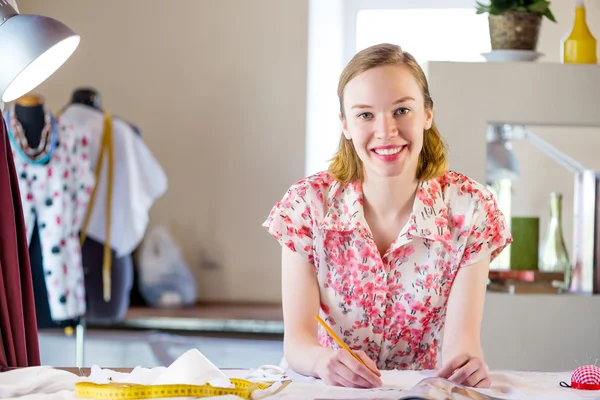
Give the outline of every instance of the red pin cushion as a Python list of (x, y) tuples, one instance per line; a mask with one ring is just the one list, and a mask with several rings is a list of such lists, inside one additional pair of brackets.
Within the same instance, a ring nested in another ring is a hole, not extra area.
[(570, 386), (564, 382), (561, 382), (560, 385), (564, 387), (570, 387), (575, 389), (590, 390), (600, 390), (600, 367), (593, 365), (587, 365), (577, 368), (573, 373), (571, 379), (571, 384)]

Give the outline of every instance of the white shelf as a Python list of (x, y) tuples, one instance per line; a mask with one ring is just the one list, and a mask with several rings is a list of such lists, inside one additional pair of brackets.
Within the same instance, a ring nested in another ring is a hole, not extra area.
[(485, 132), (488, 123), (505, 123), (524, 124), (532, 126), (600, 127), (600, 66), (596, 65), (525, 62), (504, 63), (496, 62), (428, 62), (425, 66), (435, 110), (434, 116), (437, 125), (450, 148), (450, 168), (466, 174), (479, 181), (484, 182), (486, 149)]

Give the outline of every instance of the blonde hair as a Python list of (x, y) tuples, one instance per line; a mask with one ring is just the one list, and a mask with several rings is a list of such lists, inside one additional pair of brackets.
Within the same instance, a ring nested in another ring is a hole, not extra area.
[[(427, 110), (433, 110), (433, 101), (430, 95), (428, 83), (425, 74), (413, 56), (409, 53), (402, 50), (400, 46), (389, 44), (379, 44), (365, 49), (356, 54), (343, 71), (340, 77), (338, 87), (338, 93), (341, 115), (345, 118), (343, 99), (344, 90), (347, 84), (358, 75), (372, 68), (389, 65), (403, 65), (409, 68), (421, 87), (424, 98), (424, 105)], [(416, 177), (419, 181), (426, 181), (442, 175), (446, 172), (447, 168), (446, 146), (434, 122), (433, 121), (431, 127), (424, 131), (423, 146), (419, 156)], [(347, 139), (342, 133), (338, 149), (329, 166), (329, 172), (334, 179), (346, 183), (364, 180), (364, 169), (363, 164), (357, 154), (352, 141)]]

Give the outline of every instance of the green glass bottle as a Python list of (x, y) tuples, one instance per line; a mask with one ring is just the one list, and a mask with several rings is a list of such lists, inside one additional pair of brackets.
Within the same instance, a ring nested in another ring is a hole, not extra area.
[(543, 272), (556, 272), (565, 274), (565, 282), (567, 282), (569, 277), (571, 266), (563, 235), (562, 220), (562, 201), (563, 197), (561, 193), (552, 192), (550, 195), (550, 213), (545, 237), (540, 254), (539, 270)]

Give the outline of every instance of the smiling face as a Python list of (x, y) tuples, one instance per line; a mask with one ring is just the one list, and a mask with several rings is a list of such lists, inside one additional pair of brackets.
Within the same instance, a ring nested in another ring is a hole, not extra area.
[(410, 69), (403, 65), (386, 65), (369, 69), (350, 80), (344, 89), (343, 98), (344, 113), (341, 118), (345, 138), (351, 140), (358, 156), (364, 165), (366, 176), (394, 177), (404, 174), (410, 174), (415, 178), (420, 154), (423, 147), (423, 132), (431, 127), (433, 118), (433, 109), (425, 107), (423, 91)]

